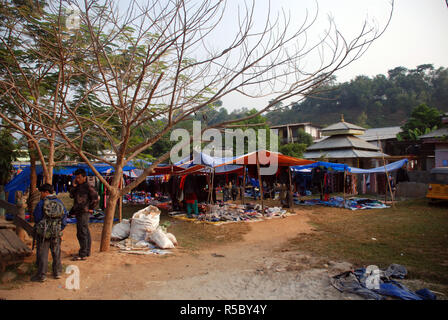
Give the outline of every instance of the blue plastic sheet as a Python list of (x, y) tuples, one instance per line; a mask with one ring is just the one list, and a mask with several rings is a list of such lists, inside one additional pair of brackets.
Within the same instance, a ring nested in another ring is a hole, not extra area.
[(378, 200), (373, 199), (361, 198), (350, 198), (345, 200), (341, 197), (332, 197), (327, 201), (317, 199), (295, 200), (295, 204), (312, 206), (313, 205), (320, 205), (334, 207), (342, 208), (346, 208), (352, 210), (376, 209), (380, 209), (389, 208), (389, 206), (387, 206), (382, 202)]
[(391, 172), (397, 170), (405, 165), (408, 161), (407, 159), (403, 159), (389, 164), (385, 166), (380, 166), (375, 168), (367, 169), (362, 169), (354, 167), (351, 167), (345, 164), (334, 163), (326, 162), (317, 162), (312, 164), (301, 166), (296, 166), (292, 167), (292, 171), (298, 171), (304, 169), (308, 169), (318, 167), (323, 167), (337, 171), (341, 172), (346, 171), (353, 173), (359, 174), (378, 173), (385, 173), (386, 171)]
[(402, 159), (404, 160), (397, 161), (389, 164), (385, 166), (380, 166), (376, 168), (368, 169), (363, 169), (351, 167), (349, 167), (349, 171), (352, 173), (364, 174), (373, 173), (385, 173), (387, 169), (387, 172), (391, 172), (399, 169), (405, 165), (408, 161), (407, 159)]
[(405, 300), (436, 300), (436, 295), (426, 288), (413, 292), (405, 286), (394, 279), (399, 278), (403, 278), (403, 274), (407, 274), (406, 269), (402, 266), (397, 264), (393, 264), (385, 271), (380, 271), (379, 289), (369, 289), (366, 284), (366, 280), (368, 276), (365, 268), (360, 268), (353, 271), (344, 272), (331, 278), (330, 282), (338, 291), (357, 294), (367, 299), (379, 300), (383, 300), (389, 297)]
[(320, 162), (313, 163), (308, 165), (298, 166), (291, 167), (293, 171), (298, 171), (302, 169), (310, 169), (318, 167), (324, 167), (328, 169), (332, 169), (333, 170), (342, 172), (346, 170), (349, 170), (350, 167), (348, 165), (344, 164), (335, 163), (325, 162), (320, 161)]

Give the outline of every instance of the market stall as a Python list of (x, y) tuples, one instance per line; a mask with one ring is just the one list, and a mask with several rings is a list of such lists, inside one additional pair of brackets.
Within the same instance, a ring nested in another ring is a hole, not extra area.
[[(180, 182), (178, 192), (174, 199), (186, 196), (187, 192), (181, 193), (188, 184), (182, 184), (182, 176), (206, 175), (206, 189), (210, 193), (206, 202), (199, 203), (199, 209), (196, 215), (186, 214), (174, 205), (177, 200), (173, 200), (173, 209), (169, 214), (180, 219), (216, 224), (243, 221), (258, 221), (262, 219), (285, 216), (288, 212), (282, 207), (291, 207), (286, 199), (292, 200), (291, 189), (291, 176), (288, 171), (290, 166), (314, 163), (314, 161), (285, 156), (279, 153), (263, 150), (237, 157), (225, 158), (212, 157), (203, 153), (195, 153), (193, 160), (187, 159), (176, 165), (184, 165), (186, 170), (176, 173)], [(269, 208), (265, 206), (264, 199), (269, 196), (274, 200), (276, 192), (285, 196), (279, 198), (283, 201), (280, 206)], [(259, 193), (262, 205), (256, 205), (252, 203), (246, 203), (245, 199), (248, 195), (246, 191), (249, 180), (252, 185), (250, 189), (255, 199)], [(262, 176), (260, 169), (274, 164), (275, 169), (273, 174)], [(223, 201), (217, 201), (214, 194), (218, 190), (223, 192)], [(235, 203), (235, 192), (241, 196), (241, 204)], [(233, 203), (226, 203), (230, 199), (234, 199)], [(198, 189), (202, 184), (194, 184)]]
[[(325, 162), (317, 162), (309, 165), (301, 166), (296, 166), (292, 168), (296, 181), (300, 184), (303, 178), (297, 179), (297, 177), (301, 177), (303, 170), (310, 170), (311, 184), (305, 184), (310, 190), (317, 185), (320, 195), (320, 199), (310, 199), (296, 200), (296, 204), (307, 205), (315, 205), (317, 204), (338, 207), (344, 207), (352, 210), (376, 208), (383, 208), (387, 207), (382, 201), (364, 198), (346, 197), (359, 194), (374, 193), (384, 193), (387, 201), (387, 193), (389, 192), (393, 200), (393, 189), (396, 182), (399, 181), (397, 173), (405, 168), (408, 161), (406, 158), (386, 165), (368, 169), (363, 169), (352, 167), (344, 164)], [(330, 193), (343, 192), (344, 197), (334, 197), (330, 198)], [(333, 182), (342, 176), (343, 178), (343, 184)]]

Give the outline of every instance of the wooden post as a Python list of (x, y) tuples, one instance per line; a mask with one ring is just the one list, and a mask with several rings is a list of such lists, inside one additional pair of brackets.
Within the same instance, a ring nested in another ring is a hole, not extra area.
[(244, 172), (243, 173), (243, 181), (242, 198), (242, 203), (244, 206), (245, 202), (245, 197), (246, 181), (246, 165), (244, 165), (243, 168)]
[(385, 191), (386, 198), (387, 200), (387, 186), (389, 187), (390, 195), (391, 195), (392, 207), (395, 209), (394, 197), (390, 182), (389, 177), (388, 171), (386, 165), (385, 159), (381, 143), (380, 146), (380, 150), (382, 154), (383, 163), (385, 171), (387, 184), (386, 185), (386, 193)]
[(207, 199), (207, 203), (210, 204), (211, 202), (211, 188), (212, 172), (210, 168), (209, 174), (207, 176), (208, 193)]
[(257, 151), (256, 157), (257, 171), (259, 183), (260, 197), (262, 206), (262, 210), (264, 213), (264, 198), (262, 182), (260, 170), (259, 159), (258, 153)]
[[(119, 222), (123, 221), (122, 220), (122, 216), (123, 202), (123, 196), (120, 196), (118, 205), (119, 217)], [(124, 178), (123, 177), (120, 183), (122, 188), (124, 185)]]
[[(0, 200), (4, 200), (6, 199), (5, 197), (4, 186), (2, 185), (0, 185)], [(0, 217), (4, 217), (5, 215), (5, 209), (1, 207), (0, 208)]]
[(292, 209), (294, 205), (293, 196), (292, 185), (291, 168), (292, 167), (288, 166), (289, 182), (288, 200), (288, 204), (291, 209)]
[(346, 176), (346, 169), (344, 169), (344, 174), (343, 187), (343, 191), (344, 205), (345, 207), (346, 201), (346, 194), (345, 190)]
[(208, 203), (211, 204), (213, 199), (213, 190), (214, 182), (215, 168), (213, 168), (213, 171), (210, 171), (209, 180), (209, 188)]
[[(15, 197), (16, 195), (16, 203), (18, 211), (17, 212), (17, 216), (22, 219), (25, 220), (25, 208), (24, 204), (25, 204), (23, 195), (21, 191), (17, 191)], [(25, 241), (25, 231), (22, 227), (18, 226), (17, 225), (16, 232), (16, 233), (21, 240), (24, 241)]]

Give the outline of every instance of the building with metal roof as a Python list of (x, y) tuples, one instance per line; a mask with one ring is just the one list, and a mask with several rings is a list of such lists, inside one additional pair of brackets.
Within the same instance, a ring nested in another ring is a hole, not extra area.
[(298, 142), (298, 130), (302, 130), (306, 133), (310, 134), (314, 141), (321, 138), (321, 127), (313, 124), (309, 122), (302, 123), (296, 123), (281, 125), (270, 126), (271, 129), (277, 129), (279, 136), (281, 145), (282, 144), (294, 143)]
[(377, 165), (377, 161), (372, 161), (372, 158), (380, 158), (387, 155), (382, 153), (379, 147), (359, 137), (365, 134), (366, 129), (356, 125), (346, 122), (342, 114), (340, 122), (331, 125), (321, 130), (321, 134), (328, 137), (308, 147), (304, 157), (306, 159), (327, 159), (332, 162), (346, 163), (351, 166), (366, 168), (370, 168)]
[(448, 113), (442, 114), (442, 123), (444, 127), (433, 131), (427, 134), (420, 136), (419, 139), (424, 146), (430, 146), (434, 153), (434, 161), (433, 166), (438, 167), (448, 167)]
[(380, 141), (392, 139), (396, 139), (397, 134), (401, 133), (402, 131), (401, 127), (399, 126), (395, 126), (391, 127), (387, 127), (377, 128), (366, 129), (364, 134), (359, 136), (360, 138), (364, 140), (372, 143), (376, 141)]

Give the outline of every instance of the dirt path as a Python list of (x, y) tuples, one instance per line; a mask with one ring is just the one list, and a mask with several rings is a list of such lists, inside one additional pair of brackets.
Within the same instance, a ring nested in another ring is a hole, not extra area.
[[(64, 236), (67, 240), (63, 244), (63, 265), (78, 265), (81, 276), (81, 289), (76, 291), (65, 289), (65, 282), (68, 275), (58, 280), (49, 278), (45, 283), (26, 283), (19, 288), (8, 290), (0, 290), (0, 298), (13, 299), (178, 299), (358, 299), (357, 296), (342, 295), (330, 285), (328, 277), (348, 268), (349, 264), (330, 263), (326, 261), (288, 250), (286, 241), (298, 234), (312, 232), (312, 228), (307, 222), (307, 213), (299, 212), (299, 214), (286, 218), (250, 223), (250, 231), (244, 235), (243, 241), (207, 247), (194, 254), (182, 248), (175, 249), (171, 255), (159, 256), (142, 256), (119, 253), (114, 247), (107, 253), (95, 253), (88, 261), (70, 262), (70, 254), (76, 252), (77, 246), (74, 226), (68, 226)], [(99, 247), (101, 225), (91, 225), (92, 237), (94, 249)]]

